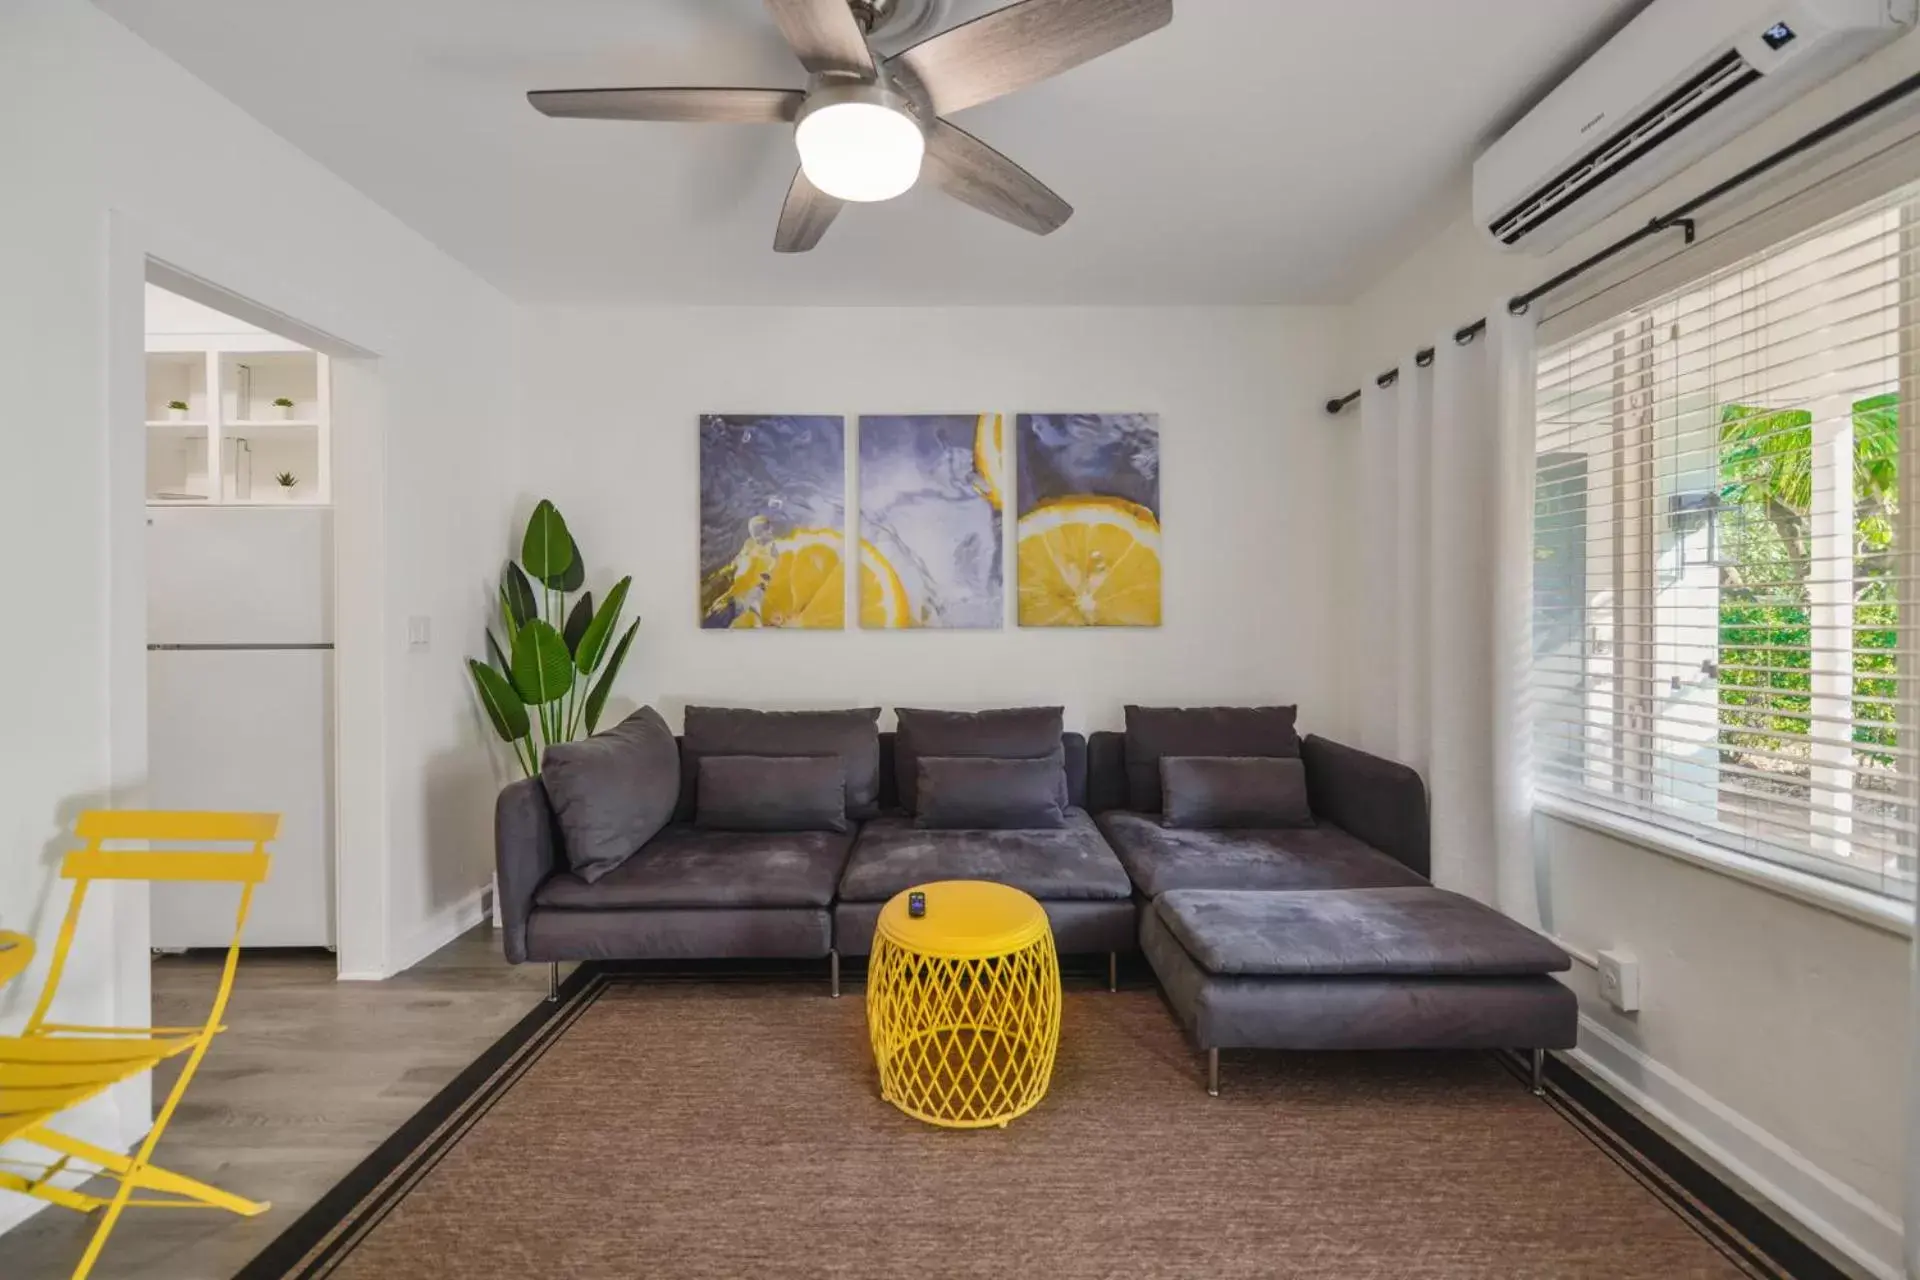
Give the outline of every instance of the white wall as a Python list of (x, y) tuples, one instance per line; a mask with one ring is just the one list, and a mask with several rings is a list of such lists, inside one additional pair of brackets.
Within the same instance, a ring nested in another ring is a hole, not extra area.
[[(1617, 1015), (1596, 997), (1591, 970), (1577, 965), (1571, 979), (1583, 1012), (1581, 1054), (1631, 1098), (1879, 1275), (1901, 1275), (1910, 945), (1904, 933), (1857, 921), (1594, 830), (1540, 814), (1534, 825), (1538, 871), (1518, 869), (1541, 886), (1540, 915), (1559, 937), (1583, 949), (1620, 946), (1640, 957), (1645, 1004), (1636, 1016)], [(1372, 377), (1568, 265), (1920, 66), (1920, 44), (1911, 36), (1862, 64), (1547, 259), (1495, 252), (1472, 219), (1464, 186), (1453, 199), (1459, 214), (1425, 246), (1389, 271), (1347, 310), (1342, 377), (1327, 394), (1373, 385)], [(1713, 251), (1710, 245), (1677, 258), (1678, 232), (1609, 273), (1617, 281), (1667, 259), (1654, 273), (1675, 284)], [(1703, 239), (1722, 231), (1733, 241), (1752, 206), (1731, 203), (1702, 217)], [(1343, 421), (1351, 500), (1363, 501), (1356, 449), (1357, 413)], [(1591, 281), (1537, 307), (1549, 316), (1595, 286)], [(1790, 166), (1774, 193), (1811, 182), (1809, 168)], [(1351, 664), (1341, 678), (1351, 704), (1368, 674)], [(1349, 596), (1343, 625), (1363, 625)], [(1360, 564), (1347, 547), (1345, 573)]]
[[(362, 485), (354, 512), (366, 526), (341, 572), (374, 581), (370, 653), (389, 700), (373, 708), (364, 757), (377, 766), (372, 824), (345, 856), (373, 859), (380, 872), (365, 952), (398, 964), (437, 918), (486, 883), (493, 779), (458, 661), (458, 637), (477, 627), (493, 567), (505, 546), (498, 513), (505, 501), (508, 304), (497, 292), (82, 0), (12, 0), (0, 9), (0, 166), (9, 193), (0, 206), (0, 416), (18, 482), (0, 509), (0, 539), (14, 549), (0, 665), (9, 671), (12, 725), (0, 778), (0, 926), (37, 935), (43, 966), (67, 895), (55, 872), (76, 812), (91, 805), (137, 802), (145, 764), (140, 565), (113, 559), (115, 546), (139, 548), (141, 470), (118, 465), (140, 443), (141, 253), (148, 252), (379, 355), (380, 419), (358, 424), (386, 487)], [(57, 1014), (67, 1021), (135, 1023), (146, 1018), (145, 894), (133, 890), (92, 903)], [(145, 1127), (146, 1094), (136, 1088), (83, 1120), (95, 1140), (122, 1142)], [(0, 993), (0, 1027), (18, 1026), (43, 975), (40, 967)], [(408, 653), (402, 640), (406, 613), (430, 616), (438, 643), (430, 653)], [(30, 1203), (11, 1196), (0, 1207), (0, 1227)], [(109, 365), (109, 333), (122, 362)]]
[[(1333, 367), (1334, 313), (1295, 309), (528, 309), (520, 315), (518, 417), (527, 426), (521, 449), (522, 513), (541, 495), (561, 506), (598, 581), (633, 572), (632, 602), (645, 617), (622, 685), (675, 720), (686, 702), (967, 706), (1065, 703), (1069, 728), (1119, 728), (1123, 702), (1299, 701), (1303, 727), (1335, 735), (1342, 729), (1333, 691), (1338, 635), (1323, 605), (1334, 593), (1332, 544), (1354, 527), (1335, 504), (1328, 468), (1337, 437), (1313, 406)], [(861, 413), (1025, 411), (1153, 411), (1161, 415), (1164, 626), (1140, 631), (1003, 630), (996, 632), (703, 633), (697, 628), (697, 417), (701, 412), (840, 413), (849, 417), (849, 496), (854, 495), (852, 421)]]

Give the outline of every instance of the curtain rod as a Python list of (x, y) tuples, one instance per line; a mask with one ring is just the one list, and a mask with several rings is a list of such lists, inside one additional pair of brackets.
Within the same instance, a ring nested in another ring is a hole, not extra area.
[[(1512, 315), (1522, 315), (1535, 302), (1649, 238), (1671, 229), (1681, 229), (1687, 247), (1695, 243), (1696, 227), (1692, 216), (1696, 211), (1920, 89), (1920, 72), (1904, 79), (1717, 184), (1665, 214), (1654, 217), (1648, 223), (1528, 291), (1510, 298), (1506, 307)], [(1361, 397), (1362, 388), (1326, 401), (1327, 413), (1336, 415)], [(1456, 331), (1455, 343), (1468, 344), (1487, 326), (1484, 317)], [(1400, 372), (1397, 366), (1376, 377), (1374, 385), (1383, 389), (1396, 383)], [(1430, 347), (1416, 352), (1416, 362), (1421, 368), (1432, 364), (1434, 349)]]

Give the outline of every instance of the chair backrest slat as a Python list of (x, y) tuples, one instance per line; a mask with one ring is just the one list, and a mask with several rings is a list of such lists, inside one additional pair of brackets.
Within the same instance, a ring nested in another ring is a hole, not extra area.
[(111, 840), (242, 842), (259, 844), (276, 838), (280, 824), (280, 814), (179, 811), (91, 810), (82, 814), (75, 825), (78, 838), (95, 843)]
[(127, 851), (83, 849), (65, 855), (61, 874), (68, 879), (233, 882), (259, 884), (267, 878), (271, 855), (262, 852), (148, 851)]

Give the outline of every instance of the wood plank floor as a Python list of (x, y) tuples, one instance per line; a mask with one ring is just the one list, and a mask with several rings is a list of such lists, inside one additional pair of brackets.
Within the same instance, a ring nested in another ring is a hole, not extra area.
[[(157, 1151), (159, 1164), (274, 1205), (259, 1218), (243, 1219), (215, 1211), (127, 1210), (92, 1275), (102, 1280), (226, 1280), (546, 995), (545, 965), (509, 966), (501, 958), (496, 934), (483, 925), (385, 983), (337, 983), (331, 955), (276, 952), (243, 957), (227, 1021), (231, 1030), (216, 1040)], [(67, 1277), (92, 1228), (92, 1220), (51, 1206), (0, 1239), (0, 1273), (10, 1280)], [(152, 972), (156, 1023), (177, 1025), (202, 1019), (217, 980), (218, 955), (157, 958)], [(164, 1063), (155, 1101), (174, 1078)]]

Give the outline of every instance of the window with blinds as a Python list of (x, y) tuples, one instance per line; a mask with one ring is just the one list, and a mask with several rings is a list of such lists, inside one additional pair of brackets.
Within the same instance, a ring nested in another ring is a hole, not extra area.
[(1912, 897), (1916, 867), (1920, 689), (1915, 601), (1915, 392), (1920, 383), (1920, 186), (1905, 189), (1541, 353), (1538, 366), (1531, 705), (1538, 788), (1686, 834), (1724, 848), (1888, 896)]

